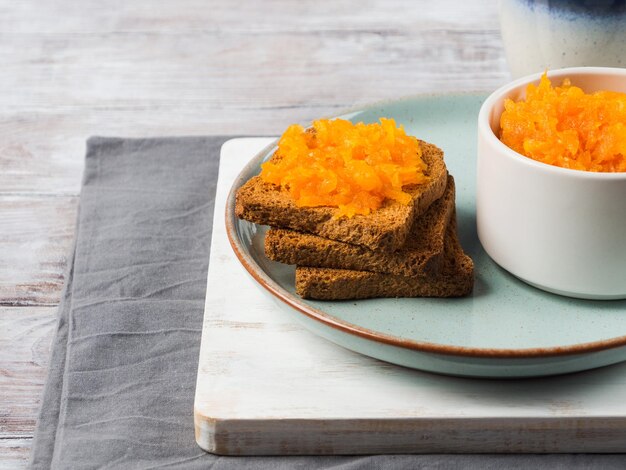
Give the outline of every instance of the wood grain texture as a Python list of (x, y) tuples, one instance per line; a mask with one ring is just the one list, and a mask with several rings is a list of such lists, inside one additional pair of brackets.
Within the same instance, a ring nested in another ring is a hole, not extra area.
[[(291, 122), (305, 122), (364, 103), (418, 93), (492, 89), (508, 80), (499, 33), (495, 0), (469, 2), (443, 1), (376, 0), (331, 2), (276, 0), (156, 0), (14, 1), (0, 0), (0, 60), (3, 64), (0, 85), (5, 92), (0, 107), (0, 305), (26, 305), (22, 320), (17, 309), (0, 310), (0, 333), (8, 322), (7, 310), (14, 316), (10, 324), (32, 325), (38, 306), (56, 305), (60, 296), (65, 259), (73, 234), (86, 138), (92, 135), (145, 136), (207, 134), (276, 134)], [(29, 386), (12, 395), (19, 413), (0, 417), (0, 428), (23, 429), (18, 438), (0, 439), (0, 464), (16, 469), (27, 453), (40, 389)], [(42, 338), (24, 335), (19, 346), (0, 347), (0, 368), (13, 370), (14, 364), (27, 364)], [(42, 306), (39, 333), (50, 327), (43, 319), (52, 311)], [(2, 385), (20, 384), (13, 371)]]
[(0, 232), (0, 305), (54, 305), (58, 303), (63, 285), (66, 260), (73, 239), (78, 197), (0, 196), (0, 219), (2, 223)]
[(396, 0), (381, 1), (373, 0), (332, 2), (327, 0), (321, 2), (281, 0), (267, 0), (260, 2), (253, 0), (236, 0), (229, 2), (214, 0), (140, 0), (133, 2), (122, 0), (97, 1), (51, 0), (41, 4), (31, 1), (24, 1), (17, 4), (4, 1), (0, 3), (0, 31), (14, 33), (53, 33), (126, 32), (149, 31), (161, 33), (216, 31), (232, 31), (247, 34), (263, 32), (269, 34), (282, 30), (301, 31), (356, 31), (364, 29), (400, 30), (435, 24), (441, 27), (448, 27), (458, 24), (473, 24), (472, 29), (497, 28), (496, 0), (480, 0), (469, 2), (459, 2), (455, 0), (428, 1)]
[(0, 438), (0, 470), (13, 470), (27, 467), (30, 451), (32, 444), (32, 438), (10, 438), (6, 439)]
[(94, 2), (55, 1), (34, 9), (32, 1), (0, 8), (0, 59), (8, 72), (0, 76), (0, 86), (9, 90), (0, 109), (0, 130), (5, 138), (0, 149), (0, 191), (31, 191), (78, 194), (85, 139), (92, 134), (129, 136), (191, 134), (276, 134), (293, 122), (305, 122), (364, 103), (418, 93), (493, 89), (507, 79), (494, 1), (468, 2), (342, 2), (295, 2), (274, 0), (265, 2), (157, 2)]
[(27, 307), (0, 307), (0, 359), (0, 397), (0, 442), (7, 439), (22, 439), (32, 437), (46, 374), (46, 369), (49, 358), (50, 346), (56, 323), (56, 307), (39, 308)]

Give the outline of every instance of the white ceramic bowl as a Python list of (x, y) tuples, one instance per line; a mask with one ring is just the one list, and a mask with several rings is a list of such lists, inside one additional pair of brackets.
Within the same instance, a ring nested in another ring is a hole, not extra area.
[[(626, 173), (596, 173), (566, 169), (542, 163), (519, 154), (502, 143), (497, 136), (504, 99), (509, 98), (519, 100), (525, 96), (525, 89), (529, 83), (538, 83), (542, 74), (535, 74), (515, 81), (495, 91), (482, 105), (478, 120), (477, 198), (477, 226), (479, 239), (489, 256), (504, 269), (530, 284), (548, 291), (573, 297), (593, 299), (626, 299)], [(555, 86), (566, 77), (587, 92), (606, 90), (626, 92), (626, 69), (593, 67), (582, 67), (555, 70), (547, 73)]]

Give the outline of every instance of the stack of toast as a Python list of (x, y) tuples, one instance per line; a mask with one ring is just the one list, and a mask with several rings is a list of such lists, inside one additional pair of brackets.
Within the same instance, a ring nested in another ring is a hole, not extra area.
[(473, 262), (463, 251), (457, 236), (454, 179), (447, 171), (441, 149), (420, 140), (423, 161), (427, 164), (428, 182), (403, 188), (412, 198), (408, 206), (389, 199), (378, 209), (367, 215), (356, 215), (352, 217), (335, 217), (336, 207), (298, 207), (287, 193), (277, 186), (265, 182), (259, 177), (253, 177), (239, 189), (236, 199), (236, 215), (243, 219), (271, 227), (265, 237), (265, 250), (267, 257), (275, 261), (296, 265), (296, 292), (304, 298), (327, 300), (342, 300), (378, 297), (457, 297), (469, 294), (473, 287)]

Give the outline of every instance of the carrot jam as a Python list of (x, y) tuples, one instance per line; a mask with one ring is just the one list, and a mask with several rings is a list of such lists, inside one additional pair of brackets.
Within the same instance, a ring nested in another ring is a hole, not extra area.
[(402, 127), (398, 127), (393, 119), (380, 118), (380, 123), (363, 124), (340, 119), (315, 121), (309, 130), (295, 124), (290, 126), (280, 138), (275, 156), (262, 165), (261, 178), (266, 182), (278, 185), (289, 193), (299, 207), (314, 207), (323, 206), (338, 207), (336, 218), (343, 216), (351, 217), (357, 214), (366, 215), (380, 207), (385, 199), (391, 199), (406, 205), (411, 201), (411, 196), (402, 189), (406, 185), (424, 183), (428, 178), (424, 173), (427, 165), (422, 161), (419, 141), (414, 137), (407, 135)]
[(504, 102), (505, 110), (501, 117), (501, 141), (514, 150), (526, 156), (545, 163), (571, 169), (599, 172), (626, 172), (626, 93), (603, 91), (588, 94), (565, 79), (560, 87), (553, 87), (545, 72), (538, 86), (531, 84), (527, 87), (527, 98), (516, 103), (509, 99)]

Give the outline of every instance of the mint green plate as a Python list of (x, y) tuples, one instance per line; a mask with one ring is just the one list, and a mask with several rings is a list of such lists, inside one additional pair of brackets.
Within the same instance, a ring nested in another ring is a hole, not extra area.
[(354, 121), (372, 122), (381, 117), (392, 117), (411, 134), (443, 148), (448, 169), (456, 179), (458, 229), (462, 246), (475, 262), (476, 282), (472, 296), (458, 299), (378, 299), (355, 301), (304, 301), (294, 291), (294, 268), (269, 261), (263, 254), (263, 239), (265, 228), (237, 219), (234, 214), (234, 193), (243, 183), (260, 171), (260, 164), (271, 155), (274, 145), (268, 147), (254, 158), (238, 177), (230, 194), (226, 209), (227, 232), (236, 255), (251, 275), (278, 304), (294, 314), (312, 331), (344, 347), (375, 358), (413, 368), (451, 375), (478, 377), (529, 377), (567, 373), (604, 366), (626, 360), (626, 301), (593, 301), (568, 298), (538, 290), (519, 280), (500, 268), (486, 255), (477, 238), (475, 216), (476, 117), (484, 97), (475, 95), (443, 95), (418, 97), (374, 105), (341, 116)]

